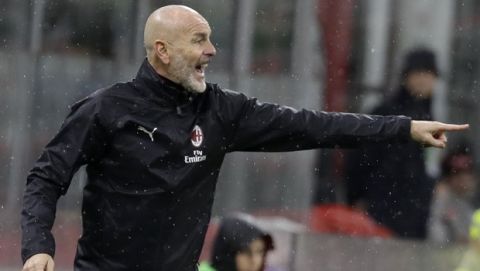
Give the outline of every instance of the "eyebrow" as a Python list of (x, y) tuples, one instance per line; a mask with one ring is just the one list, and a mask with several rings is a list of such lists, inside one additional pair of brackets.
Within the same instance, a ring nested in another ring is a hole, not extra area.
[(196, 33), (194, 34), (194, 38), (207, 38), (208, 36), (208, 34), (204, 32), (200, 32), (202, 33)]

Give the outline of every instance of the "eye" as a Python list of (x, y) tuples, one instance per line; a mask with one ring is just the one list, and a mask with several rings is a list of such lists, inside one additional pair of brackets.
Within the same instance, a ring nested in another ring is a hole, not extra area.
[(206, 40), (203, 38), (199, 38), (201, 39), (194, 39), (193, 42), (195, 44), (201, 44)]

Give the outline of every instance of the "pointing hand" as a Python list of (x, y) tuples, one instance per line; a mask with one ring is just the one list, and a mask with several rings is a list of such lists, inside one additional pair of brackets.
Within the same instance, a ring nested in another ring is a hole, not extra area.
[(444, 132), (451, 131), (460, 131), (468, 129), (470, 125), (466, 124), (459, 125), (453, 124), (447, 124), (439, 122), (433, 121), (418, 121), (412, 120), (411, 125), (411, 129), (410, 131), (412, 139), (418, 142), (427, 146), (431, 146), (439, 148), (446, 148), (447, 138)]

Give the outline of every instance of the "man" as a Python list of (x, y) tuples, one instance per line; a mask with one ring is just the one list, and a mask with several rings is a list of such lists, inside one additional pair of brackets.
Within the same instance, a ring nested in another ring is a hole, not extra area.
[(50, 231), (53, 224), (57, 199), (67, 191), (72, 175), (83, 164), (87, 165), (88, 181), (84, 189), (83, 206), (83, 233), (78, 243), (74, 270), (197, 270), (197, 262), (209, 220), (217, 176), (225, 154), (234, 151), (290, 151), (338, 145), (351, 146), (366, 142), (388, 141), (393, 142), (407, 141), (409, 137), (428, 145), (444, 147), (446, 142), (445, 131), (466, 129), (467, 126), (412, 121), (406, 117), (386, 117), (307, 111), (260, 103), (241, 94), (222, 89), (217, 85), (205, 83), (205, 69), (216, 51), (210, 40), (211, 30), (206, 20), (195, 11), (187, 7), (174, 5), (161, 8), (152, 13), (146, 23), (144, 36), (147, 58), (133, 81), (99, 90), (74, 105), (59, 132), (47, 146), (28, 177), (22, 214), (22, 256), (25, 270), (53, 270), (54, 240)]
[[(353, 205), (363, 207), (376, 221), (392, 230), (397, 236), (405, 238), (426, 239), (427, 222), (434, 185), (433, 179), (427, 174), (423, 148), (414, 142), (409, 142), (403, 145), (379, 144), (371, 144), (360, 151), (353, 151), (349, 158), (346, 175), (349, 199)], [(427, 48), (415, 48), (406, 55), (403, 65), (399, 86), (395, 94), (373, 110), (372, 115), (404, 115), (419, 120), (432, 120), (431, 102), (438, 75), (438, 71), (434, 53)]]

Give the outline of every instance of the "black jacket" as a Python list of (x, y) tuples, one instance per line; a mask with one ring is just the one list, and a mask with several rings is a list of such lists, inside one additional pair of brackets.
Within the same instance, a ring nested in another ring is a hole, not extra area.
[(409, 137), (410, 119), (406, 117), (385, 117), (340, 113), (331, 113), (302, 110), (259, 102), (236, 92), (225, 90), (210, 83), (203, 94), (190, 94), (178, 85), (159, 76), (145, 60), (135, 80), (99, 90), (74, 105), (58, 133), (47, 146), (28, 176), (22, 212), (22, 257), (24, 261), (32, 255), (41, 252), (54, 255), (54, 241), (50, 231), (54, 220), (56, 201), (67, 191), (73, 174), (81, 165), (86, 164), (88, 179), (83, 196), (83, 233), (78, 243), (74, 270), (195, 270), (210, 216), (218, 173), (226, 153), (236, 151), (291, 151), (334, 146), (354, 146), (366, 141), (406, 141)]
[[(369, 214), (379, 222), (393, 230), (398, 235), (404, 237), (422, 239), (426, 237), (426, 226), (433, 187), (433, 180), (427, 175), (423, 148), (414, 142), (401, 145), (396, 144), (367, 144), (363, 150), (351, 152), (349, 156), (346, 176), (350, 203), (361, 199), (366, 201)], [(431, 120), (431, 99), (419, 99), (412, 96), (406, 88), (401, 86), (393, 97), (376, 108), (372, 113), (378, 115), (405, 115), (420, 120)]]

